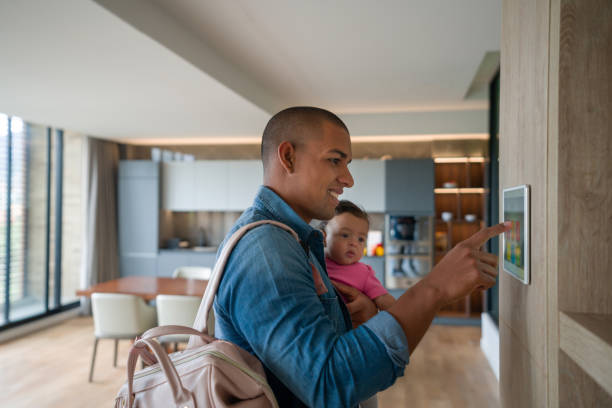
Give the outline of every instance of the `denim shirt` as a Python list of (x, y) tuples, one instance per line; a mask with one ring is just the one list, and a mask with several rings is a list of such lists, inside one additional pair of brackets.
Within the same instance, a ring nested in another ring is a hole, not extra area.
[[(322, 233), (311, 227), (303, 220), (272, 190), (261, 186), (252, 206), (243, 213), (226, 238), (243, 225), (259, 220), (270, 219), (285, 223), (297, 233), (303, 244), (298, 243), (289, 233), (275, 226), (264, 225), (251, 230), (240, 240), (230, 256), (214, 304), (216, 318), (215, 337), (231, 341), (258, 357), (263, 364), (270, 384), (281, 406), (351, 407), (393, 384), (397, 377), (402, 376), (409, 359), (407, 340), (401, 326), (387, 311), (379, 313), (357, 329), (353, 329), (346, 307), (337, 295), (329, 279), (325, 267)], [(311, 263), (317, 268), (327, 289), (326, 293), (317, 296)]]

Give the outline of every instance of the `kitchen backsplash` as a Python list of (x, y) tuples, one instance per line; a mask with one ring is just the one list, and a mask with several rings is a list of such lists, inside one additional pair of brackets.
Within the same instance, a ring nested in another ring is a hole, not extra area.
[(229, 230), (239, 217), (242, 212), (181, 212), (161, 211), (160, 220), (160, 248), (167, 247), (167, 241), (171, 238), (178, 238), (189, 241), (191, 246), (218, 246), (222, 241)]
[[(191, 247), (196, 246), (218, 246), (223, 240), (229, 230), (240, 216), (242, 212), (173, 212), (163, 210), (160, 214), (160, 248), (165, 248), (169, 239), (174, 238), (178, 238), (189, 241)], [(370, 221), (370, 230), (384, 230), (384, 214), (378, 213), (369, 213)]]

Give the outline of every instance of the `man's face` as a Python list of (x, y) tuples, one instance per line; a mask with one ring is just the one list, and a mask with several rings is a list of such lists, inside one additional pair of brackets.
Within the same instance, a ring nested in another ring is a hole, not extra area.
[(292, 189), (294, 190), (292, 207), (307, 223), (314, 219), (327, 220), (333, 217), (335, 208), (339, 202), (338, 196), (342, 194), (344, 188), (350, 188), (353, 184), (353, 179), (347, 167), (352, 158), (350, 137), (346, 131), (337, 125), (324, 121), (320, 137), (314, 137), (296, 148), (296, 156), (295, 171), (291, 176)]
[(369, 226), (367, 220), (355, 216), (349, 213), (343, 213), (336, 216), (330, 220), (326, 227), (326, 246), (325, 250), (326, 256), (330, 258), (339, 264), (346, 265), (358, 262), (362, 257), (366, 243)]

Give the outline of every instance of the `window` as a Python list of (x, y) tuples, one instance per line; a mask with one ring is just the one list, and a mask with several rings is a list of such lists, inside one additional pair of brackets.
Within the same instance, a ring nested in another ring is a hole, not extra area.
[[(80, 155), (80, 137), (70, 137), (70, 146), (78, 160), (71, 160), (69, 178), (64, 177), (64, 135), (62, 131), (54, 132), (49, 128), (24, 123), (20, 118), (0, 114), (0, 329), (78, 305), (75, 294), (80, 254), (73, 250), (75, 241), (80, 242)], [(64, 216), (63, 206), (68, 206), (69, 216)], [(67, 266), (62, 262), (62, 258), (68, 259)], [(72, 249), (63, 251), (67, 247)]]

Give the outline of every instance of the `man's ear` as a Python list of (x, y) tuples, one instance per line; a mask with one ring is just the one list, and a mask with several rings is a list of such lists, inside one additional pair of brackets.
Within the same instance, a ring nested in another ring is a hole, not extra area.
[(295, 169), (295, 164), (296, 156), (295, 147), (290, 141), (285, 141), (280, 143), (277, 150), (278, 158), (281, 165), (289, 174), (293, 173)]

